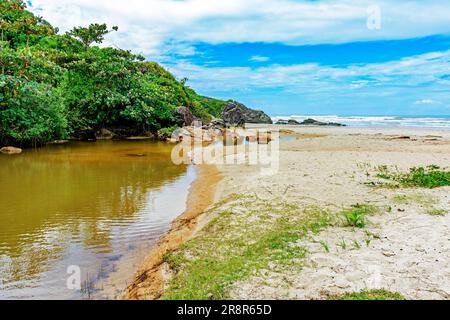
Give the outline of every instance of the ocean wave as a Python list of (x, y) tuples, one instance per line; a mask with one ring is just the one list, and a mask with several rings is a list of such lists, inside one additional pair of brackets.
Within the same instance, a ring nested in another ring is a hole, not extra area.
[(374, 128), (383, 127), (388, 128), (403, 127), (426, 128), (450, 129), (450, 116), (431, 117), (419, 116), (414, 117), (412, 116), (344, 116), (332, 115), (318, 116), (296, 115), (290, 116), (275, 116), (271, 118), (275, 123), (280, 120), (296, 120), (300, 122), (310, 118), (323, 122), (332, 122), (341, 123), (351, 127), (363, 127)]

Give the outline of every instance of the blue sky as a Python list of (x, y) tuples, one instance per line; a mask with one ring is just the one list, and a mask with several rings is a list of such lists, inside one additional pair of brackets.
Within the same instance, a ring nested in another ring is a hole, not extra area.
[[(119, 26), (119, 32), (110, 36), (105, 45), (116, 45), (144, 55), (163, 64), (179, 78), (189, 77), (188, 84), (202, 94), (219, 98), (239, 100), (251, 107), (262, 109), (272, 115), (450, 115), (450, 13), (450, 4), (447, 0), (423, 1), (360, 1), (230, 0), (226, 1), (206, 0), (126, 0), (99, 0), (94, 2), (86, 0), (32, 0), (30, 8), (64, 31), (76, 25), (86, 25), (92, 22), (103, 22)], [(372, 20), (376, 22), (376, 28), (370, 28)]]

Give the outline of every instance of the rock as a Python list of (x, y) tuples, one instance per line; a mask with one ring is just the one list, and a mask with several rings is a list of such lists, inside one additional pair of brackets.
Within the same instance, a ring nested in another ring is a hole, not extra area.
[(318, 125), (320, 122), (314, 119), (312, 119), (310, 118), (305, 120), (301, 123), (299, 124), (303, 125)]
[(165, 141), (168, 143), (172, 144), (176, 144), (180, 141), (175, 140), (177, 139), (171, 138), (169, 138)]
[(383, 255), (387, 257), (393, 257), (397, 255), (393, 252), (394, 251), (384, 249), (383, 248), (382, 253)]
[(187, 107), (177, 107), (174, 112), (174, 116), (176, 124), (181, 127), (186, 126), (191, 126), (195, 119), (195, 118), (191, 112)]
[(6, 147), (4, 147), (0, 149), (0, 153), (8, 155), (17, 155), (22, 153), (22, 149), (10, 146)]
[(244, 126), (245, 122), (243, 110), (233, 103), (229, 103), (224, 109), (224, 110), (222, 114), (222, 118), (227, 125), (236, 126)]
[(47, 144), (54, 145), (60, 145), (67, 144), (70, 142), (67, 140), (57, 140), (50, 142)]
[(154, 138), (151, 136), (133, 136), (129, 137), (126, 137), (125, 140), (135, 141), (150, 140)]
[(76, 140), (85, 141), (94, 141), (98, 138), (96, 138), (96, 133), (94, 130), (88, 129), (82, 129), (84, 130), (79, 130), (74, 133), (72, 139)]
[(314, 119), (308, 118), (310, 119), (307, 119), (302, 122), (298, 122), (298, 121), (293, 119), (287, 120), (280, 120), (275, 124), (280, 125), (306, 125), (325, 126), (346, 126), (346, 125), (338, 123), (330, 122), (321, 122)]
[(251, 109), (240, 103), (234, 101), (230, 101), (224, 109), (222, 114), (222, 118), (227, 125), (234, 126), (242, 126), (246, 123), (263, 124), (271, 124), (273, 123), (270, 117), (263, 112), (263, 111)]
[(212, 119), (210, 123), (206, 126), (205, 127), (204, 129), (208, 130), (210, 129), (217, 130), (221, 130), (227, 128), (227, 126), (226, 122), (222, 119)]
[(98, 131), (95, 136), (97, 140), (112, 140), (114, 137), (115, 136), (114, 133), (107, 129), (103, 128)]
[(338, 123), (330, 122), (321, 122), (314, 119), (309, 118), (309, 119), (304, 120), (301, 124), (300, 122), (299, 125), (307, 125), (324, 126), (336, 126), (340, 127), (341, 126), (346, 126), (346, 125)]

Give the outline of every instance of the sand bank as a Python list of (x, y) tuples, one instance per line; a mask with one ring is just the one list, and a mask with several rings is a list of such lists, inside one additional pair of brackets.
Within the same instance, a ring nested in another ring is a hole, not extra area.
[[(406, 171), (413, 167), (435, 165), (445, 168), (450, 167), (450, 132), (418, 129), (372, 129), (274, 126), (292, 139), (280, 142), (280, 169), (275, 175), (263, 176), (258, 166), (240, 165), (218, 166), (219, 172), (208, 173), (212, 186), (223, 176), (215, 192), (205, 180), (198, 179), (200, 193), (204, 204), (194, 205), (196, 198), (191, 199), (193, 210), (174, 224), (174, 230), (161, 243), (127, 293), (126, 298), (156, 299), (177, 279), (177, 275), (163, 259), (164, 253), (174, 250), (187, 239), (200, 239), (192, 245), (202, 243), (202, 238), (214, 240), (214, 232), (224, 232), (230, 240), (239, 239), (242, 246), (242, 238), (249, 234), (248, 245), (257, 238), (250, 238), (258, 226), (259, 221), (277, 220), (286, 208), (315, 207), (337, 215), (344, 209), (359, 204), (365, 204), (378, 208), (377, 214), (369, 217), (364, 228), (350, 228), (337, 224), (300, 236), (290, 247), (304, 248), (306, 253), (299, 263), (286, 267), (273, 260), (264, 267), (258, 262), (258, 269), (245, 276), (229, 276), (223, 285), (226, 298), (246, 299), (324, 299), (330, 296), (365, 290), (382, 289), (400, 293), (408, 299), (450, 299), (450, 214), (432, 215), (431, 212), (450, 212), (450, 187), (444, 187), (435, 189), (374, 187), (372, 183), (377, 180), (377, 168), (383, 165), (398, 171)], [(266, 207), (270, 214), (260, 217), (255, 205), (242, 202), (236, 195), (262, 200), (266, 203), (283, 203), (282, 209)], [(181, 253), (187, 261), (179, 267), (181, 271), (195, 259), (201, 259), (207, 252), (198, 247)], [(231, 245), (222, 247), (224, 256), (217, 258), (225, 261), (234, 251)], [(226, 224), (214, 229), (215, 219), (226, 213)], [(172, 296), (191, 297), (182, 293), (182, 287)], [(199, 212), (210, 209), (198, 219)], [(213, 198), (216, 204), (213, 208), (209, 205)], [(229, 279), (238, 279), (230, 284)], [(297, 214), (294, 209), (289, 214)], [(186, 272), (183, 277), (188, 279)]]

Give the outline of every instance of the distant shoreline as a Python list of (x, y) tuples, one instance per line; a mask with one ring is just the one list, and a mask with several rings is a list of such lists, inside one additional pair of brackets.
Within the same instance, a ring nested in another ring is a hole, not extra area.
[(315, 115), (292, 115), (290, 116), (271, 116), (272, 121), (276, 123), (281, 120), (295, 120), (301, 122), (307, 119), (312, 119), (326, 123), (339, 123), (351, 128), (372, 128), (376, 129), (383, 128), (395, 128), (414, 129), (418, 128), (444, 130), (450, 130), (450, 115), (436, 116), (404, 116), (400, 115), (390, 116), (389, 115), (383, 116), (349, 116), (327, 115), (313, 116)]

